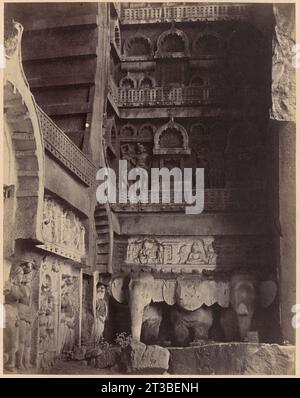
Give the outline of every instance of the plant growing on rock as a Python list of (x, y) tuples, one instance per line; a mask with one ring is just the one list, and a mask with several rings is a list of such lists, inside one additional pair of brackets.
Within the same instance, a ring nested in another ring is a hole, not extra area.
[(118, 345), (123, 349), (129, 346), (132, 342), (132, 336), (127, 334), (126, 332), (122, 332), (117, 334), (116, 335), (115, 341), (117, 345)]

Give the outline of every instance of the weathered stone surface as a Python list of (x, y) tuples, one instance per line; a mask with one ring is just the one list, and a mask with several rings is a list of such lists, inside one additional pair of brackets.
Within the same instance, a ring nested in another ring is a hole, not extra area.
[(101, 355), (102, 351), (100, 348), (90, 348), (92, 349), (87, 349), (85, 357), (87, 358), (85, 359), (93, 358), (98, 356)]
[(293, 375), (295, 372), (295, 346), (282, 346), (275, 344), (234, 343), (219, 343), (195, 347), (177, 348), (169, 348), (170, 354), (170, 365), (169, 372), (172, 374), (219, 374), (258, 375)]
[(169, 369), (169, 362), (170, 354), (168, 349), (161, 347), (157, 345), (152, 345), (146, 346), (144, 343), (136, 342), (127, 347), (122, 353), (122, 362), (125, 368), (125, 372), (146, 373), (162, 373)]
[(73, 359), (80, 361), (85, 359), (86, 352), (86, 348), (83, 346), (81, 347), (75, 347)]
[(120, 355), (121, 349), (118, 347), (114, 347), (106, 350), (103, 350), (95, 359), (95, 367), (101, 369), (110, 368), (116, 365), (118, 362)]
[(294, 27), (295, 16), (294, 5), (290, 4), (275, 4), (273, 8), (275, 20), (275, 31), (273, 39), (272, 83), (272, 107), (271, 116), (273, 119), (285, 121), (295, 121), (296, 99), (296, 87), (295, 68), (292, 61), (294, 55), (293, 48), (295, 41), (295, 25)]

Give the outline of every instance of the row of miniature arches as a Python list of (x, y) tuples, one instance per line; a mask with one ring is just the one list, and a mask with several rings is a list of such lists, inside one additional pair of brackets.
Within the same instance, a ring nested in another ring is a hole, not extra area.
[[(172, 26), (172, 28), (162, 33), (157, 40), (157, 49), (154, 54), (154, 45), (150, 38), (139, 32), (133, 36), (127, 38), (124, 43), (123, 50), (125, 56), (129, 58), (140, 57), (163, 57), (176, 54), (190, 56), (190, 46), (188, 37), (185, 32)], [(192, 52), (195, 56), (208, 55), (216, 55), (220, 53), (227, 47), (234, 51), (244, 51), (251, 52), (259, 50), (261, 47), (263, 36), (258, 30), (251, 27), (251, 31), (246, 31), (242, 29), (238, 29), (231, 33), (227, 41), (223, 36), (216, 32), (211, 30), (206, 30), (198, 33), (192, 43)], [(120, 40), (118, 32), (118, 41)]]
[[(140, 79), (136, 79), (128, 73), (127, 75), (122, 78), (119, 82), (119, 88), (127, 90), (139, 88), (142, 89), (151, 89), (157, 87), (156, 80), (154, 77), (148, 75), (144, 76)], [(208, 86), (215, 83), (215, 79), (211, 78), (207, 75), (204, 76), (197, 74), (191, 77), (189, 81), (189, 86), (196, 86), (200, 87), (204, 86)], [(218, 79), (221, 81), (221, 78)]]
[[(144, 123), (138, 130), (133, 124), (129, 123), (125, 124), (119, 129), (118, 134), (121, 139), (132, 138), (152, 140), (156, 135), (160, 136), (162, 132), (170, 128), (177, 130), (179, 131), (186, 142), (188, 135), (187, 130), (181, 124), (174, 122), (172, 118), (169, 122), (157, 128), (150, 123)], [(199, 122), (195, 122), (189, 129), (190, 135), (196, 138), (205, 138), (215, 140), (225, 139), (228, 132), (228, 128), (219, 122), (216, 123), (211, 126), (206, 126)], [(233, 138), (236, 135), (245, 137), (249, 140), (260, 141), (260, 132), (256, 125), (247, 121), (237, 123), (229, 129), (229, 135)]]

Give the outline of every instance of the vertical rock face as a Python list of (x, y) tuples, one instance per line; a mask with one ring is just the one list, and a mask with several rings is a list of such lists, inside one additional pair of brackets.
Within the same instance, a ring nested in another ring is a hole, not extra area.
[(292, 61), (295, 54), (293, 51), (293, 47), (295, 44), (295, 7), (291, 4), (277, 4), (273, 6), (275, 24), (273, 42), (272, 75), (272, 103), (271, 118), (282, 121), (295, 121), (296, 99), (296, 83), (295, 68)]
[(181, 348), (169, 348), (170, 354), (170, 366), (169, 373), (174, 374), (229, 374), (252, 375), (291, 375), (295, 373), (294, 363), (295, 351), (295, 346), (282, 346), (274, 344), (238, 343), (219, 343), (217, 344), (211, 344), (197, 347)]

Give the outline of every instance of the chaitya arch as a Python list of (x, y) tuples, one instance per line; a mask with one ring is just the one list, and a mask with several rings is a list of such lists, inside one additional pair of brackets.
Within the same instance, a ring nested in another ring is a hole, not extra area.
[(174, 24), (172, 24), (172, 27), (168, 30), (162, 33), (159, 37), (157, 41), (157, 50), (155, 56), (156, 58), (175, 57), (187, 57), (190, 55), (189, 46), (189, 40), (185, 32), (175, 28)]
[(41, 225), (44, 191), (44, 148), (37, 111), (36, 104), (31, 92), (22, 67), (21, 52), (21, 40), (23, 28), (19, 23), (14, 22), (11, 31), (6, 33), (5, 47), (6, 51), (6, 67), (4, 73), (4, 109), (5, 129), (4, 127), (5, 140), (10, 143), (9, 148), (11, 152), (9, 158), (14, 158), (15, 168), (15, 185), (14, 189), (15, 211), (13, 240), (20, 239), (31, 239), (37, 242), (43, 241), (41, 233)]
[(153, 153), (157, 155), (170, 154), (190, 154), (190, 150), (188, 142), (188, 135), (186, 129), (180, 124), (175, 122), (172, 117), (171, 120), (166, 124), (160, 127), (156, 132), (154, 136), (154, 146)]
[(124, 43), (123, 49), (125, 57), (136, 59), (142, 59), (152, 57), (153, 53), (153, 46), (151, 41), (149, 38), (142, 34), (137, 33), (137, 34), (132, 37), (127, 38)]

